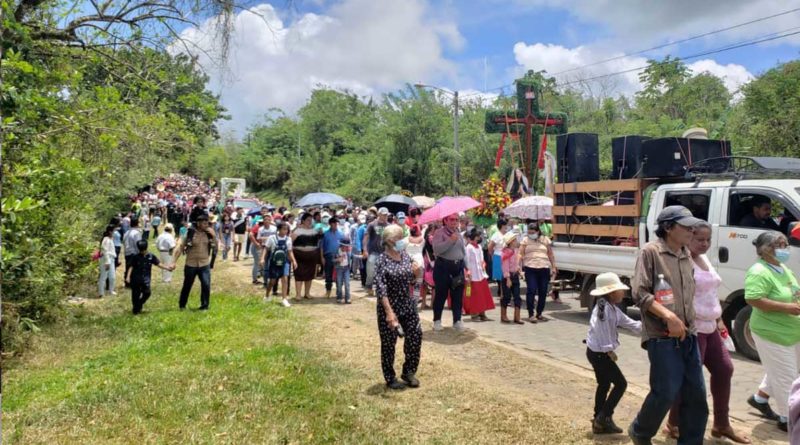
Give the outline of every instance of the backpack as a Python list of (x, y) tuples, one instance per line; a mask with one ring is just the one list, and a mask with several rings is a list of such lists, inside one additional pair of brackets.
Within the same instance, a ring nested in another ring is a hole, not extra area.
[(280, 268), (284, 267), (287, 261), (288, 253), (287, 244), (286, 239), (280, 240), (276, 236), (276, 241), (277, 241), (275, 249), (271, 254), (270, 263), (271, 267)]

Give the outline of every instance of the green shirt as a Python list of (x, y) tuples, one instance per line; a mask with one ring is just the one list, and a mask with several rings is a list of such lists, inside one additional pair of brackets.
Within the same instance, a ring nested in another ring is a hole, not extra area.
[[(793, 286), (797, 288), (797, 281), (791, 271), (783, 265), (783, 274), (774, 271), (764, 260), (760, 260), (748, 270), (745, 281), (745, 300), (751, 300), (765, 298), (775, 301), (786, 303), (794, 302), (793, 293)], [(750, 323), (751, 331), (764, 339), (780, 345), (789, 346), (800, 343), (800, 316), (796, 316), (782, 312), (766, 311), (753, 307)]]
[(543, 223), (539, 225), (539, 226), (541, 234), (549, 238), (553, 237), (552, 236), (552, 225), (548, 223)]

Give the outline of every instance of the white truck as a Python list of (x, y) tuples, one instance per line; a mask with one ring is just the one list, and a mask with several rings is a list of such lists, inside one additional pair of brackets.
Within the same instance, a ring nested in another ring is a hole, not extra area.
[[(575, 210), (582, 207), (584, 218), (579, 225), (554, 224), (554, 233), (583, 234), (599, 237), (615, 237), (622, 241), (613, 246), (586, 242), (587, 236), (581, 236), (582, 242), (554, 241), (554, 253), (560, 277), (569, 277), (559, 284), (568, 284), (579, 291), (582, 306), (591, 308), (593, 302), (588, 292), (593, 288), (595, 276), (603, 272), (614, 272), (628, 281), (632, 278), (639, 247), (655, 238), (656, 217), (664, 207), (679, 204), (689, 208), (695, 216), (708, 221), (713, 227), (712, 244), (707, 255), (722, 278), (719, 298), (723, 308), (722, 318), (732, 334), (738, 352), (751, 359), (757, 359), (758, 355), (749, 329), (750, 306), (744, 301), (744, 283), (746, 271), (758, 259), (752, 241), (765, 230), (739, 226), (739, 221), (751, 211), (750, 199), (763, 197), (770, 198), (774, 217), (782, 209), (783, 229), (790, 233), (800, 219), (800, 159), (786, 158), (748, 158), (755, 173), (735, 173), (724, 178), (700, 175), (685, 182), (661, 182), (654, 180), (601, 181), (587, 187), (593, 190), (610, 191), (615, 189), (614, 183), (627, 181), (627, 190), (636, 190), (637, 197), (634, 204), (627, 206), (628, 214), (619, 206), (556, 206), (552, 212), (556, 219), (560, 212), (580, 217), (581, 212)], [(604, 215), (629, 215), (629, 222), (638, 219), (638, 223), (613, 227), (607, 225), (591, 223), (592, 213)], [(789, 236), (792, 254), (788, 267), (800, 275), (800, 241)], [(578, 190), (581, 183), (560, 184), (556, 191), (564, 192)]]

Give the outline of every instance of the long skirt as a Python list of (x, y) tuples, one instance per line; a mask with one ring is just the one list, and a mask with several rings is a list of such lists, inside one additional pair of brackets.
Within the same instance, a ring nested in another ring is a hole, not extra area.
[(502, 259), (501, 255), (492, 255), (492, 272), (491, 279), (494, 281), (498, 281), (503, 280)]
[(486, 311), (494, 309), (495, 305), (492, 296), (487, 279), (480, 281), (470, 281), (471, 290), (469, 296), (466, 295), (466, 288), (465, 291), (463, 302), (464, 313), (468, 315), (476, 315)]
[(320, 252), (318, 248), (312, 251), (305, 251), (296, 249), (292, 249), (297, 263), (297, 267), (295, 271), (295, 280), (299, 282), (312, 281), (315, 277), (317, 267), (320, 262)]

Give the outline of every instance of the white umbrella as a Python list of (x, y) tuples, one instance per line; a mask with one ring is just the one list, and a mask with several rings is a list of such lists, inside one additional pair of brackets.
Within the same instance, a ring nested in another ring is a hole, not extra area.
[(505, 215), (523, 219), (541, 220), (546, 219), (551, 219), (552, 215), (553, 199), (546, 196), (528, 196), (520, 199), (514, 202), (503, 211)]
[(432, 207), (436, 204), (436, 199), (425, 196), (414, 196), (412, 198), (420, 208), (426, 209)]

